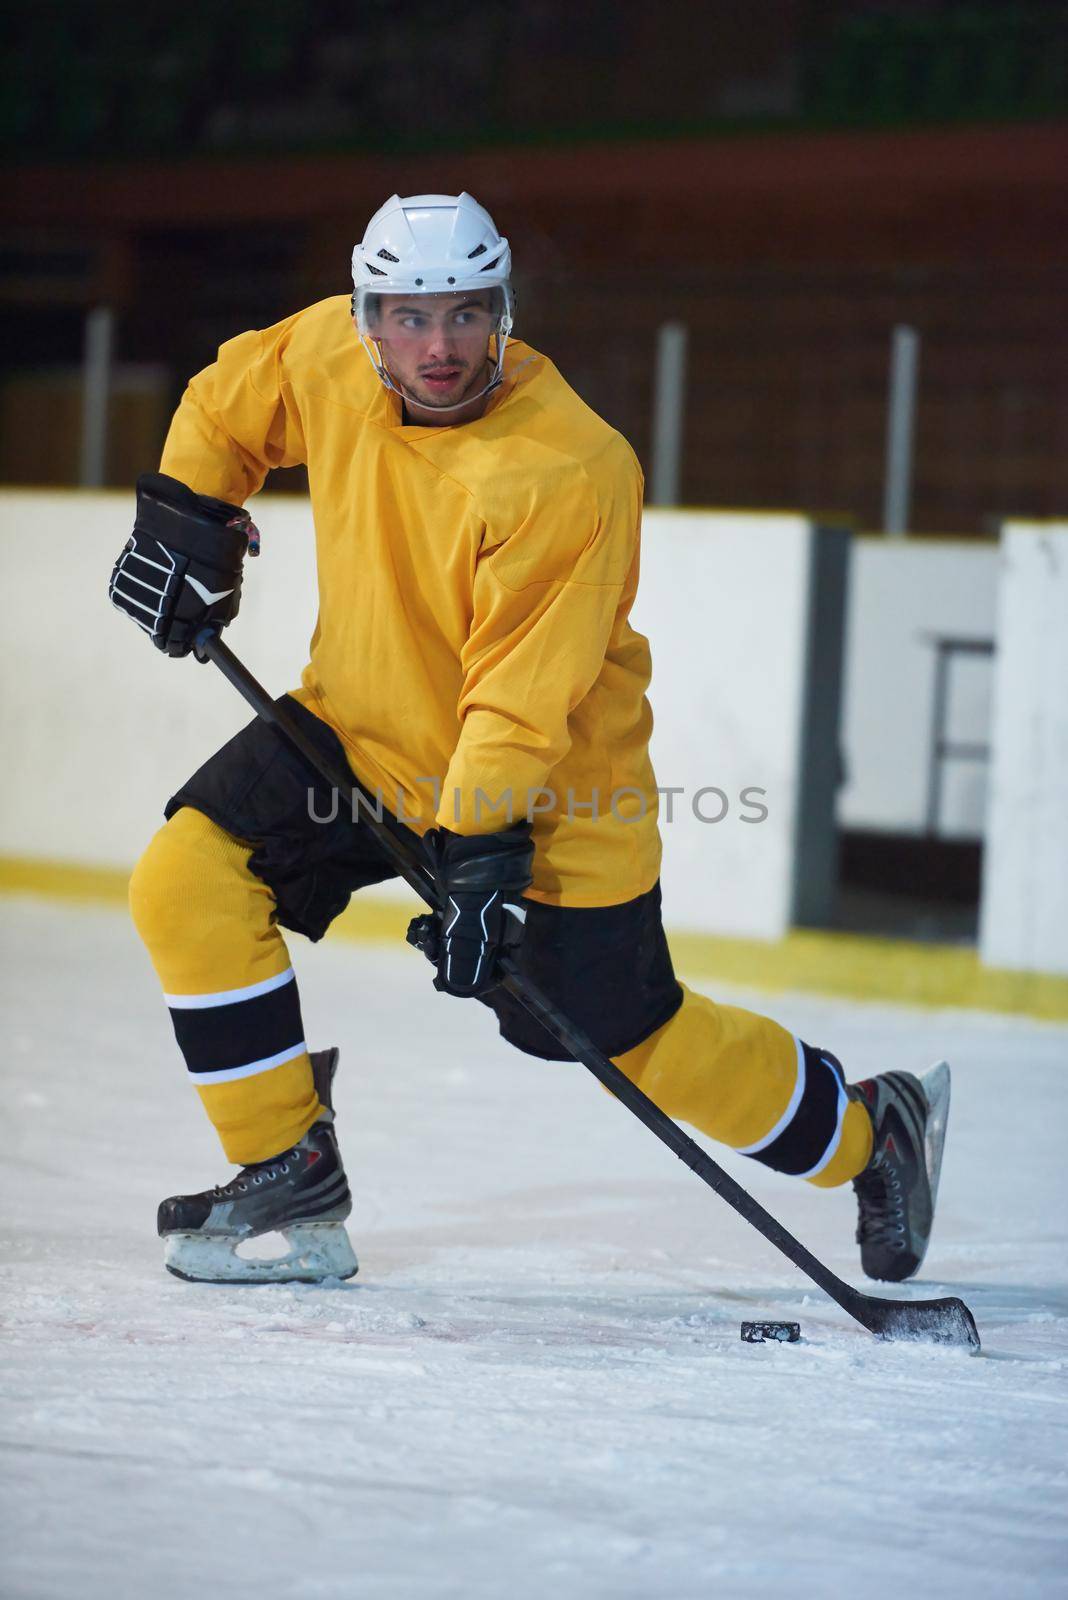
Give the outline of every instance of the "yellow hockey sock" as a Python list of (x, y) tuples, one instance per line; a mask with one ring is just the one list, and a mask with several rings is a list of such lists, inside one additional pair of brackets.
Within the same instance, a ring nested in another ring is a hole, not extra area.
[(706, 1134), (781, 1171), (791, 1172), (823, 1187), (841, 1184), (861, 1171), (871, 1157), (871, 1122), (862, 1105), (847, 1100), (839, 1079), (822, 1054), (803, 1043), (774, 1021), (741, 1008), (715, 1003), (682, 985), (684, 1000), (678, 1012), (655, 1033), (615, 1062), (666, 1114), (686, 1122)]
[(130, 886), (131, 913), (161, 981), (187, 1067), (230, 1160), (239, 1164), (270, 1158), (297, 1141), (321, 1113), (304, 1036), (297, 988), (285, 943), (277, 927), (272, 892), (248, 867), (251, 850), (194, 809), (183, 808), (155, 835), (134, 871)]

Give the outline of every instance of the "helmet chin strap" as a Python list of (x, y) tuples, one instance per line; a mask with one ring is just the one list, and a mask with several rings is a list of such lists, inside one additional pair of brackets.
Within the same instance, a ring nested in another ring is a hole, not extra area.
[(497, 356), (491, 377), (482, 390), (453, 404), (441, 406), (431, 406), (420, 400), (395, 379), (386, 366), (382, 355), (380, 341), (361, 333), (360, 340), (379, 379), (387, 390), (396, 394), (401, 400), (436, 413), (445, 413), (465, 409), (478, 400), (488, 396), (503, 382), (504, 355), (510, 329), (499, 327), (495, 336), (497, 343)]

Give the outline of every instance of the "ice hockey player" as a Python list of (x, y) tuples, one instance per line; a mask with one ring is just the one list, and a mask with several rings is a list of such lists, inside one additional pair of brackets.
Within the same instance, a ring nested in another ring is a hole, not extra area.
[[(242, 507), (273, 468), (306, 463), (315, 523), (320, 611), (301, 685), (285, 703), (322, 750), (341, 758), (423, 848), (452, 909), (447, 928), (426, 943), (440, 989), (490, 1005), (505, 1038), (530, 1055), (559, 1060), (560, 1046), (494, 983), (501, 950), (513, 952), (525, 971), (664, 1111), (776, 1170), (828, 1187), (855, 1182), (864, 1272), (898, 1281), (919, 1269), (930, 1233), (949, 1092), (947, 1067), (921, 1080), (898, 1070), (848, 1088), (838, 1060), (764, 1017), (696, 995), (676, 980), (661, 921), (657, 792), (649, 757), (649, 645), (627, 623), (637, 584), (643, 477), (629, 444), (581, 401), (548, 358), (514, 338), (510, 248), (485, 210), (466, 194), (393, 197), (374, 215), (352, 257), (355, 294), (328, 298), (267, 329), (233, 337), (188, 385), (166, 440), (160, 471), (138, 480), (135, 528), (112, 573), (110, 596), (168, 655), (185, 656), (202, 627), (222, 628), (235, 617), (253, 527)], [(331, 800), (269, 726), (256, 720), (214, 755), (179, 789), (131, 879), (131, 912), (160, 978), (184, 1061), (238, 1176), (218, 1188), (163, 1200), (157, 1220), (169, 1269), (186, 1278), (254, 1281), (351, 1275), (357, 1267), (343, 1224), (352, 1204), (333, 1124), (329, 1084), (337, 1053), (310, 1055), (283, 927), (319, 940), (354, 891), (394, 875), (366, 825)], [(290, 1250), (272, 1262), (248, 1262), (235, 1249), (243, 1240), (281, 1230)]]

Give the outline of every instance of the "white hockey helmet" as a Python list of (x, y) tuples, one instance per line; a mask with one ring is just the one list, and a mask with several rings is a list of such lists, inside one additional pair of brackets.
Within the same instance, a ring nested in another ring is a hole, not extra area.
[(374, 329), (377, 296), (385, 294), (424, 295), (453, 295), (467, 290), (496, 290), (496, 356), (494, 372), (484, 394), (501, 383), (505, 347), (513, 325), (514, 299), (510, 281), (511, 257), (508, 242), (499, 233), (489, 213), (465, 191), (457, 196), (428, 194), (402, 198), (396, 194), (371, 217), (363, 239), (352, 252), (353, 313), (359, 335), (381, 381), (393, 392), (400, 392), (384, 364)]

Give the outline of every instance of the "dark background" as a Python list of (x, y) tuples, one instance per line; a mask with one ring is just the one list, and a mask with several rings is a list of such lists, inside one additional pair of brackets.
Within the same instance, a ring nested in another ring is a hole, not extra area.
[[(724, 4), (535, 0), (366, 0), (353, 4), (266, 0), (168, 7), (58, 3), (5, 7), (9, 43), (0, 88), (4, 246), (0, 275), (0, 478), (13, 484), (77, 482), (81, 359), (87, 310), (113, 306), (117, 340), (107, 479), (120, 486), (153, 464), (180, 387), (225, 338), (349, 287), (349, 254), (369, 215), (389, 194), (466, 188), (489, 207), (514, 246), (520, 335), (550, 354), (585, 398), (630, 438), (648, 469), (654, 336), (664, 320), (681, 319), (691, 330), (682, 501), (690, 504), (834, 511), (870, 528), (881, 519), (889, 341), (895, 323), (911, 323), (922, 335), (913, 528), (926, 533), (993, 534), (1004, 515), (1049, 516), (1068, 512), (1068, 6), (1057, 4)], [(304, 487), (297, 472), (277, 475), (276, 487)]]

